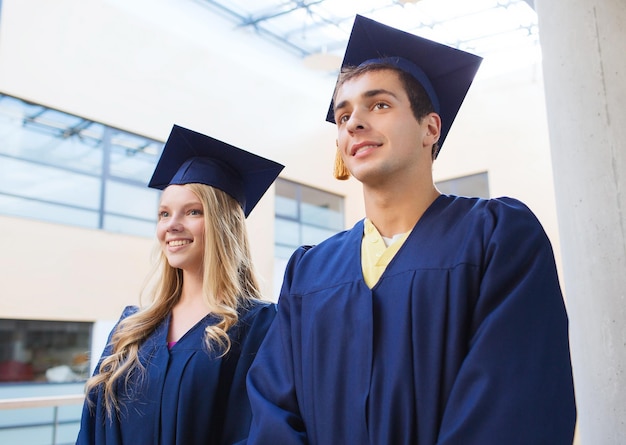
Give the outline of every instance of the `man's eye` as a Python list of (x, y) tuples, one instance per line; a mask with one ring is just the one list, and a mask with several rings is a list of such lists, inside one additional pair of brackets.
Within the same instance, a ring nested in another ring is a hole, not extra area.
[(379, 102), (375, 104), (375, 108), (378, 109), (384, 109), (389, 108), (388, 104), (381, 102)]
[(346, 114), (342, 115), (341, 115), (337, 121), (337, 123), (344, 123), (348, 121), (350, 116)]

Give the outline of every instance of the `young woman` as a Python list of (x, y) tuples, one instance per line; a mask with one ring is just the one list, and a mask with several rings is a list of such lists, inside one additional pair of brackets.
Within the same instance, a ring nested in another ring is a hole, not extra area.
[(262, 300), (250, 256), (245, 218), (278, 175), (284, 166), (175, 125), (150, 183), (151, 187), (162, 189), (156, 234), (160, 249), (149, 289), (153, 299), (147, 307), (127, 306), (111, 335), (93, 376), (86, 384), (87, 399), (84, 408), (77, 444), (230, 444), (247, 438), (251, 415), (245, 385), (247, 371), (276, 313), (275, 305)]

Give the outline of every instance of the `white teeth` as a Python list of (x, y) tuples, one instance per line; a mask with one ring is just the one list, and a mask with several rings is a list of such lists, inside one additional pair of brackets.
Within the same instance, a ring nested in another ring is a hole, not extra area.
[(175, 247), (180, 246), (191, 243), (191, 241), (189, 240), (177, 240), (175, 241), (171, 241), (167, 244), (170, 246)]
[(355, 154), (359, 153), (359, 152), (373, 147), (377, 147), (377, 145), (368, 145), (366, 146), (360, 147), (355, 153)]

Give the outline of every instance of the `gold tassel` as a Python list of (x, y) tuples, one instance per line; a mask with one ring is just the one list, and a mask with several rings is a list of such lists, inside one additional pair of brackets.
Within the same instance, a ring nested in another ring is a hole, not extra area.
[(336, 154), (333, 173), (335, 178), (339, 180), (346, 180), (350, 178), (350, 173), (342, 159), (338, 150)]

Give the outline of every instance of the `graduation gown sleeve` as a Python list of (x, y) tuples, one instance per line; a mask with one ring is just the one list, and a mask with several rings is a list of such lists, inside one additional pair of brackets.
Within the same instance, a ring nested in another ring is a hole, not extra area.
[(255, 363), (260, 363), (256, 372), (248, 374), (248, 393), (253, 410), (253, 416), (251, 430), (255, 433), (249, 437), (247, 444), (262, 444), (279, 443), (283, 445), (292, 445), (308, 443), (303, 420), (301, 416), (296, 393), (297, 381), (301, 379), (296, 375), (297, 364), (301, 362), (301, 353), (307, 353), (293, 346), (300, 344), (297, 318), (299, 311), (291, 311), (291, 299), (281, 297), (288, 294), (290, 278), (300, 258), (309, 247), (300, 248), (293, 254), (288, 263), (282, 288), (278, 314), (264, 341), (265, 346), (259, 349)]
[(525, 205), (513, 199), (503, 198), (485, 202), (482, 235), (483, 240), (476, 296), (470, 300), (466, 348), (446, 392), (437, 444), (482, 444), (486, 443), (566, 445), (572, 444), (576, 415), (568, 336), (568, 322), (550, 243), (540, 223)]

